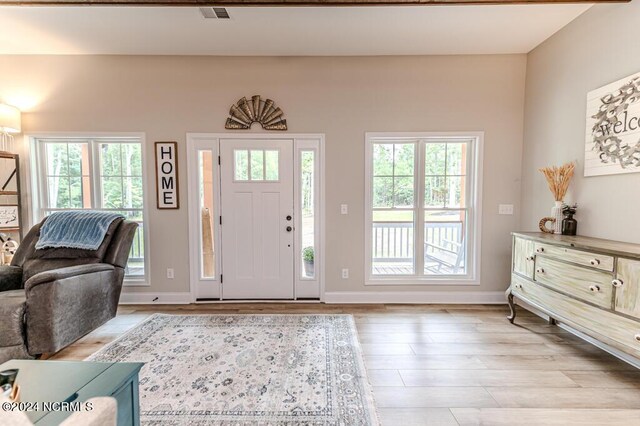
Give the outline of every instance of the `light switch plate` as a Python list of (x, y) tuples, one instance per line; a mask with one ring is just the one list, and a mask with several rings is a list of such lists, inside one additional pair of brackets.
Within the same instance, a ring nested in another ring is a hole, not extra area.
[(514, 206), (511, 204), (500, 204), (499, 207), (498, 211), (499, 215), (513, 215), (514, 213)]
[(172, 268), (167, 268), (166, 273), (167, 278), (170, 279), (174, 279), (174, 269)]
[(341, 214), (345, 215), (348, 214), (348, 205), (346, 204), (341, 204)]

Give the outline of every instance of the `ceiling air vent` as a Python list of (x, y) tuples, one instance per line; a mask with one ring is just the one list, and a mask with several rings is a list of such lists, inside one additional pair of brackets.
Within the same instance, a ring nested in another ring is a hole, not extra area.
[(220, 7), (201, 7), (200, 11), (204, 18), (209, 19), (230, 19), (230, 16), (226, 8)]

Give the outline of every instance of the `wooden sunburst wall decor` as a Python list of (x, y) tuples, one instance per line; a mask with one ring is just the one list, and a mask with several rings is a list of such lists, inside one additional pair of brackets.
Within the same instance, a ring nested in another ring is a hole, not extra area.
[(249, 101), (245, 96), (237, 101), (237, 103), (231, 106), (229, 116), (226, 121), (225, 128), (230, 130), (249, 129), (254, 122), (259, 122), (264, 130), (270, 130), (287, 131), (287, 122), (283, 117), (283, 112), (280, 108), (275, 106), (274, 101), (270, 99), (262, 100), (260, 95), (253, 95)]

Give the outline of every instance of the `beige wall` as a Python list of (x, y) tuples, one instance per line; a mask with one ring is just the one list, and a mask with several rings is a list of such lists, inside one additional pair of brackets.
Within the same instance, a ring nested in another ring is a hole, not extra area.
[[(519, 227), (518, 216), (497, 216), (498, 203), (514, 203), (519, 210), (526, 56), (522, 55), (490, 56), (314, 58), (132, 57), (120, 56), (0, 56), (0, 95), (8, 101), (21, 97), (33, 103), (24, 116), (24, 132), (146, 132), (148, 170), (153, 171), (152, 141), (177, 140), (180, 148), (181, 209), (177, 211), (150, 210), (152, 286), (128, 291), (188, 292), (188, 264), (187, 181), (185, 138), (186, 132), (223, 132), (228, 109), (239, 97), (260, 94), (274, 99), (285, 112), (291, 133), (326, 133), (326, 268), (326, 291), (445, 290), (503, 290), (508, 284), (510, 249), (509, 232)], [(363, 266), (364, 134), (368, 131), (485, 131), (482, 239), (482, 283), (480, 287), (407, 286), (403, 287), (365, 287)], [(166, 267), (175, 267), (175, 280), (166, 280)], [(350, 279), (339, 278), (342, 267), (350, 268)], [(349, 203), (349, 216), (340, 215), (340, 206)], [(152, 189), (154, 175), (146, 176)]]
[(596, 5), (533, 51), (528, 55), (525, 119), (525, 146), (523, 160), (523, 194), (522, 227), (528, 230), (536, 229), (539, 218), (549, 215), (553, 200), (538, 169), (543, 166), (575, 160), (579, 166), (568, 198), (578, 203), (578, 234), (634, 242), (640, 242), (640, 229), (638, 225), (640, 174), (632, 174), (583, 178), (586, 101), (587, 92), (640, 71), (640, 2), (636, 1), (628, 4)]

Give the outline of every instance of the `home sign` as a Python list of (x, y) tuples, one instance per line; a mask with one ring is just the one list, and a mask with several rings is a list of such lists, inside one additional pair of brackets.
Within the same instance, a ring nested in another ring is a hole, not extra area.
[(177, 142), (155, 142), (155, 149), (156, 171), (156, 183), (157, 209), (179, 209), (179, 203), (178, 172)]

